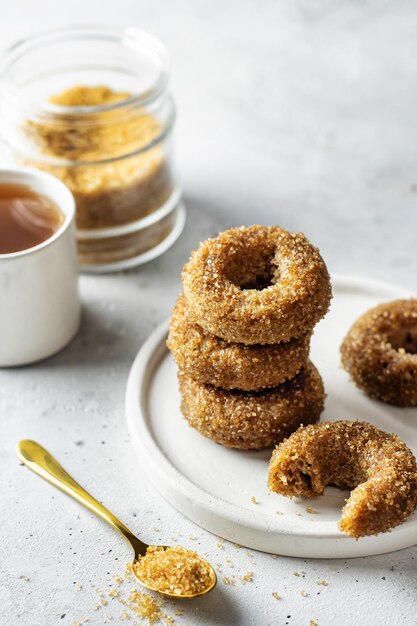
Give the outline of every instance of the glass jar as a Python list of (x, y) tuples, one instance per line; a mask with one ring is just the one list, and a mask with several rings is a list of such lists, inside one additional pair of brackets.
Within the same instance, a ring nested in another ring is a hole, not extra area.
[(181, 232), (185, 221), (185, 211), (173, 169), (171, 138), (175, 117), (174, 103), (168, 91), (168, 71), (166, 50), (155, 38), (138, 29), (112, 30), (104, 28), (74, 27), (41, 34), (17, 43), (6, 52), (0, 67), (1, 98), (0, 103), (0, 131), (9, 163), (30, 166), (50, 172), (62, 180), (74, 194), (77, 207), (76, 217), (79, 259), (82, 268), (89, 271), (113, 271), (139, 265), (161, 254), (174, 242)]

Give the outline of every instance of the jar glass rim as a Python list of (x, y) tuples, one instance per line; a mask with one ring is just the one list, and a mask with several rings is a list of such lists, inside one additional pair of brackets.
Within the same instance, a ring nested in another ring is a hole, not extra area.
[[(64, 116), (68, 114), (89, 115), (121, 109), (134, 109), (151, 103), (160, 97), (165, 91), (167, 87), (169, 72), (169, 64), (168, 55), (165, 47), (156, 37), (136, 27), (118, 28), (111, 28), (103, 26), (85, 25), (76, 25), (50, 30), (41, 31), (27, 38), (21, 39), (13, 44), (4, 52), (0, 66), (0, 83), (3, 83), (3, 93), (7, 89), (8, 95), (22, 108), (36, 109), (35, 117)], [(89, 39), (103, 42), (118, 43), (122, 46), (147, 54), (153, 61), (158, 70), (152, 84), (144, 91), (117, 102), (91, 106), (66, 106), (49, 103), (34, 107), (32, 102), (27, 101), (21, 89), (10, 80), (9, 73), (17, 62), (30, 53), (45, 46), (64, 41), (68, 41), (72, 39), (85, 41)]]

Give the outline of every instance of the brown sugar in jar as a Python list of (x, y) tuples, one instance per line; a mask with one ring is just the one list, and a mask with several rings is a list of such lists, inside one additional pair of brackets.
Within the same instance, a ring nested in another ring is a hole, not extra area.
[[(95, 271), (117, 270), (139, 264), (156, 256), (169, 246), (179, 234), (184, 222), (184, 210), (173, 172), (170, 139), (175, 116), (173, 102), (167, 90), (167, 74), (164, 48), (155, 39), (140, 31), (108, 31), (73, 28), (40, 35), (11, 49), (3, 65), (2, 78), (7, 86), (1, 109), (8, 121), (0, 130), (15, 162), (45, 170), (62, 180), (74, 194), (77, 208), (76, 217), (79, 259), (82, 267)], [(30, 59), (43, 53), (43, 76), (32, 78), (22, 88), (21, 74), (30, 74)], [(17, 90), (19, 94), (18, 114), (14, 114)], [(94, 59), (97, 68), (92, 72), (90, 57)], [(21, 58), (27, 62), (17, 71)], [(58, 45), (60, 58), (56, 60)]]
[(142, 152), (143, 148), (157, 141), (162, 129), (155, 118), (140, 109), (129, 116), (119, 110), (109, 110), (90, 114), (90, 122), (85, 124), (85, 114), (76, 112), (81, 107), (101, 107), (131, 99), (131, 94), (115, 92), (104, 86), (83, 86), (79, 85), (68, 89), (50, 98), (48, 102), (63, 107), (74, 107), (74, 113), (64, 113), (59, 124), (28, 121), (25, 130), (45, 156), (83, 163), (76, 167), (69, 165), (56, 166), (43, 164), (43, 168), (58, 176), (71, 190), (77, 202), (76, 224), (79, 229), (91, 229), (109, 227), (129, 223), (146, 216), (163, 205), (170, 195), (173, 186), (171, 173), (163, 151), (158, 145)]

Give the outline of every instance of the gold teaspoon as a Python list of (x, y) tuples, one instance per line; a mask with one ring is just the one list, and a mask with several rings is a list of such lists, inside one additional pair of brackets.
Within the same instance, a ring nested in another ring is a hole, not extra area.
[[(16, 447), (17, 456), (31, 470), (66, 493), (106, 522), (128, 541), (134, 552), (134, 559), (133, 564), (138, 561), (138, 557), (145, 556), (148, 546), (132, 533), (119, 519), (75, 481), (62, 467), (50, 453), (37, 443), (31, 440), (21, 440)], [(137, 575), (134, 567), (132, 571), (139, 583), (151, 590), (173, 598), (190, 598), (207, 594), (215, 587), (217, 580), (215, 572), (208, 562), (200, 557), (202, 564), (208, 568), (210, 573), (210, 581), (207, 587), (203, 590), (193, 594), (175, 594), (160, 590), (142, 581)], [(165, 550), (169, 546), (163, 546)]]

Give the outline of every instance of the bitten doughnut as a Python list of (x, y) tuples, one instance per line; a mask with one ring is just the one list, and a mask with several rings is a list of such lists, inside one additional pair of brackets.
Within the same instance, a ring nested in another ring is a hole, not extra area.
[(417, 502), (417, 468), (413, 453), (397, 436), (386, 433), (367, 422), (338, 421), (322, 423), (300, 428), (274, 450), (270, 463), (268, 486), (270, 490), (283, 495), (308, 498), (323, 494), (325, 486), (332, 485), (353, 490), (342, 511), (339, 529), (354, 538), (385, 532), (403, 522), (415, 509)]
[(268, 344), (286, 341), (311, 331), (314, 326), (327, 312), (331, 297), (331, 288), (327, 268), (317, 248), (313, 247), (304, 235), (290, 233), (279, 227), (250, 226), (230, 229), (221, 233), (215, 238), (203, 242), (184, 267), (182, 276), (184, 292), (188, 307), (195, 320), (207, 331), (230, 342), (253, 344)]
[(314, 423), (318, 420), (323, 409), (325, 396), (321, 377), (312, 363), (308, 362), (297, 376), (275, 388), (258, 392), (228, 391), (198, 382), (187, 376), (179, 373), (179, 383), (181, 395), (181, 410), (187, 421), (203, 435), (227, 447), (246, 449), (254, 449), (272, 446), (292, 432), (301, 424)]
[(172, 353), (180, 371), (198, 381), (226, 389), (255, 390), (277, 386), (296, 375), (307, 360), (309, 351), (310, 333), (290, 341), (272, 345), (248, 345), (236, 343), (230, 343), (207, 332), (191, 318), (188, 312), (183, 295), (180, 295), (173, 310), (167, 344)]
[(397, 406), (417, 406), (417, 299), (391, 301), (371, 309), (359, 318), (350, 329), (341, 346), (342, 364), (358, 387), (362, 389), (371, 397)]

